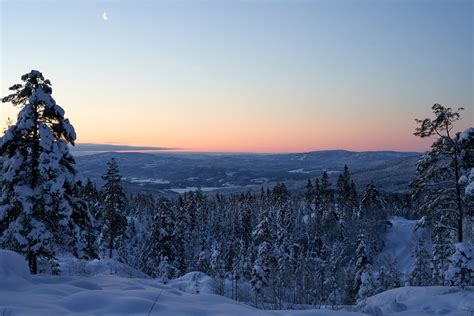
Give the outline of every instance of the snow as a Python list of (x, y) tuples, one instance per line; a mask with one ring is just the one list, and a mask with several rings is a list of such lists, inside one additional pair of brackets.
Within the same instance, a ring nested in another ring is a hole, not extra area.
[(155, 179), (151, 178), (145, 179), (135, 178), (137, 177), (125, 178), (124, 176), (123, 180), (127, 180), (131, 182), (131, 183), (135, 183), (139, 185), (152, 184), (170, 184), (170, 182), (169, 180), (159, 179)]
[(474, 283), (470, 280), (474, 280), (474, 253), (473, 248), (470, 244), (466, 243), (456, 243), (455, 246), (455, 251), (452, 255), (449, 260), (450, 262), (449, 267), (445, 274), (445, 278), (449, 283), (450, 285), (463, 287), (467, 285), (471, 285)]
[[(14, 252), (6, 250), (0, 250), (0, 288), (14, 290), (18, 288), (27, 284), (30, 276), (28, 267), (24, 258), (20, 255)], [(0, 303), (0, 307), (2, 306)]]
[(467, 177), (466, 175), (466, 182), (467, 184), (465, 190), (465, 195), (468, 196), (474, 196), (474, 168), (471, 168), (470, 172), (469, 173)]
[(465, 141), (467, 141), (471, 135), (474, 135), (474, 128), (472, 127), (465, 130), (460, 134), (459, 139), (460, 142)]
[(215, 290), (217, 286), (217, 284), (215, 280), (209, 276), (201, 272), (193, 271), (195, 272), (190, 272), (181, 277), (172, 280), (167, 284), (169, 287), (183, 291), (187, 293), (195, 294), (202, 293), (211, 294), (215, 294)]
[(145, 274), (125, 264), (112, 259), (90, 260), (92, 261), (78, 259), (70, 257), (62, 257), (58, 259), (62, 276), (63, 275), (72, 276), (79, 275), (86, 276), (109, 275), (111, 274), (123, 277), (150, 278)]
[(474, 310), (474, 289), (473, 287), (462, 290), (454, 287), (446, 287), (435, 286), (431, 287), (405, 287), (393, 289), (378, 294), (367, 299), (359, 304), (359, 311), (370, 313), (373, 315), (387, 315), (394, 314), (402, 316), (415, 316), (448, 314), (451, 316), (469, 316), (473, 314)]
[[(474, 310), (474, 286), (463, 289), (455, 287), (404, 287), (390, 290), (366, 299), (353, 308), (347, 307), (353, 311), (325, 309), (273, 311), (269, 310), (260, 310), (225, 297), (212, 294), (215, 280), (200, 272), (192, 272), (165, 285), (153, 279), (133, 276), (129, 270), (123, 271), (126, 266), (112, 260), (91, 261), (83, 265), (84, 261), (65, 258), (59, 260), (63, 272), (62, 276), (40, 275), (30, 275), (25, 259), (20, 255), (10, 251), (0, 250), (0, 309), (3, 314), (16, 315), (146, 315), (151, 311), (150, 315), (187, 315), (210, 316), (214, 315), (279, 316), (320, 315), (334, 316), (381, 315), (419, 316), (446, 314), (453, 316), (471, 315)], [(414, 221), (400, 220), (394, 219), (397, 226), (404, 227), (403, 223), (412, 225)], [(200, 294), (194, 294), (197, 288)]]
[(264, 177), (258, 177), (260, 178), (255, 178), (250, 180), (251, 182), (259, 184), (263, 184), (269, 182), (270, 180), (270, 178)]
[(168, 189), (171, 191), (176, 193), (181, 194), (192, 191), (196, 191), (199, 189), (203, 192), (207, 192), (217, 190), (222, 188), (216, 187), (200, 187), (202, 188), (194, 187), (187, 187), (185, 188), (174, 188)]
[(305, 171), (304, 168), (298, 168), (300, 169), (296, 169), (288, 171), (290, 173), (304, 174), (308, 174), (312, 172), (313, 171)]
[(386, 265), (394, 260), (395, 258), (398, 271), (402, 274), (402, 281), (407, 278), (413, 266), (414, 260), (414, 256), (413, 256), (417, 241), (423, 232), (422, 228), (415, 231), (415, 227), (417, 224), (417, 220), (410, 220), (400, 217), (392, 217), (388, 219), (393, 224), (388, 230), (385, 238), (384, 249), (379, 254), (375, 261), (377, 265)]
[[(220, 315), (273, 316), (324, 315), (355, 316), (364, 314), (353, 312), (328, 310), (286, 311), (278, 311), (258, 310), (252, 307), (221, 296), (210, 294), (190, 294), (162, 284), (153, 279), (135, 278), (127, 278), (116, 275), (72, 276), (29, 275), (26, 263), (22, 256), (9, 251), (0, 250), (0, 310), (7, 315), (148, 315), (165, 315), (169, 316), (192, 315), (205, 316)], [(184, 277), (183, 282), (194, 276), (192, 274)]]

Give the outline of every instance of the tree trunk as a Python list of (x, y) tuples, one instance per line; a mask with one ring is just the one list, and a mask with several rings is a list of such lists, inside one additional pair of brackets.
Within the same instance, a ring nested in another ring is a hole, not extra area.
[(37, 256), (33, 253), (30, 250), (27, 255), (28, 264), (30, 269), (30, 272), (33, 274), (37, 274)]
[(458, 214), (457, 233), (457, 238), (459, 243), (463, 242), (463, 212), (462, 207), (461, 190), (459, 182), (460, 174), (459, 168), (458, 153), (458, 144), (451, 138), (448, 124), (446, 124), (447, 136), (453, 145), (453, 150), (452, 155), (453, 157), (455, 178), (456, 194), (456, 202), (458, 210)]
[(114, 245), (113, 238), (110, 238), (109, 243), (109, 258), (112, 258), (113, 251)]
[(456, 188), (456, 202), (458, 210), (458, 216), (457, 231), (457, 238), (459, 243), (463, 243), (463, 211), (462, 207), (461, 190), (459, 182), (459, 164), (457, 155), (456, 151), (456, 147), (453, 155), (454, 157), (455, 176), (456, 180), (455, 182)]

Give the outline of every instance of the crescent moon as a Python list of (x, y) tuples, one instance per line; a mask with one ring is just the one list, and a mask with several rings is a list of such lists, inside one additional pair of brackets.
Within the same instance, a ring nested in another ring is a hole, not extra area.
[(107, 14), (105, 11), (102, 16), (105, 21), (109, 20), (108, 19)]

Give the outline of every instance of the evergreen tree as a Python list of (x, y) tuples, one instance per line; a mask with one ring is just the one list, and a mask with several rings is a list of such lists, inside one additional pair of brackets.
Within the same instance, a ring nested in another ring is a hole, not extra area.
[(352, 219), (353, 212), (355, 207), (353, 204), (354, 203), (353, 196), (353, 189), (351, 186), (351, 182), (349, 170), (346, 164), (343, 171), (339, 176), (337, 183), (338, 193), (338, 197), (337, 201), (341, 218), (348, 224), (350, 224)]
[(252, 238), (253, 217), (252, 206), (252, 202), (251, 197), (247, 195), (248, 196), (242, 196), (240, 200), (240, 209), (239, 213), (240, 225), (240, 231), (242, 239), (247, 247), (251, 244)]
[(315, 190), (311, 181), (309, 178), (306, 186), (305, 197), (305, 214), (309, 214), (313, 213), (314, 209), (315, 197)]
[(444, 227), (434, 227), (432, 235), (433, 243), (432, 256), (432, 281), (433, 285), (445, 285), (445, 274), (448, 268), (449, 262), (449, 258), (453, 253), (453, 237), (451, 231), (443, 228)]
[[(170, 201), (165, 198), (159, 198), (157, 214), (155, 217), (152, 227), (152, 232), (143, 250), (139, 265), (141, 270), (153, 277), (163, 277), (162, 273), (168, 274), (170, 271), (163, 271), (163, 268), (169, 269), (171, 264), (174, 260), (173, 246), (174, 238), (173, 234), (175, 223)], [(161, 265), (161, 260), (166, 260), (166, 264)], [(166, 275), (166, 279), (171, 276)]]
[(474, 250), (472, 246), (466, 243), (457, 243), (455, 246), (455, 251), (449, 259), (449, 267), (445, 275), (448, 285), (453, 286), (457, 286), (463, 288), (469, 286), (474, 285)]
[(357, 301), (359, 302), (375, 294), (376, 294), (376, 290), (377, 286), (376, 281), (373, 274), (371, 272), (370, 266), (369, 266), (361, 273), (360, 280), (360, 286), (357, 295)]
[(397, 288), (401, 286), (401, 277), (397, 267), (397, 262), (395, 257), (392, 257), (388, 263), (387, 267), (383, 270), (385, 270), (384, 277), (383, 279), (378, 281), (381, 283), (381, 291), (385, 291), (393, 288)]
[(102, 193), (104, 204), (103, 227), (102, 228), (101, 237), (102, 247), (108, 251), (109, 258), (114, 257), (114, 252), (119, 248), (122, 241), (122, 238), (127, 226), (127, 221), (124, 215), (124, 210), (123, 209), (126, 203), (126, 197), (121, 182), (121, 177), (116, 160), (113, 157), (107, 164), (107, 171), (102, 177), (105, 182), (102, 188)]
[[(368, 272), (369, 264), (369, 259), (366, 247), (365, 236), (361, 233), (358, 238), (358, 245), (355, 256), (356, 256), (355, 272), (354, 283), (354, 293), (358, 293), (361, 288), (363, 279), (363, 274)], [(359, 293), (358, 296), (359, 298)]]
[(173, 253), (175, 254), (175, 258), (173, 264), (179, 272), (179, 274), (185, 273), (187, 269), (186, 258), (186, 242), (190, 239), (188, 227), (189, 225), (189, 221), (188, 214), (184, 210), (184, 202), (183, 198), (179, 195), (175, 204), (175, 208), (174, 213), (175, 223), (173, 233), (174, 238), (173, 245)]
[(431, 260), (430, 255), (427, 248), (426, 242), (424, 238), (420, 238), (417, 243), (416, 249), (414, 254), (415, 260), (413, 268), (409, 275), (409, 284), (412, 286), (429, 286), (431, 282), (431, 277), (432, 273), (431, 268)]
[(385, 202), (381, 197), (377, 189), (373, 183), (369, 183), (366, 187), (362, 197), (360, 211), (360, 215), (361, 220), (372, 220), (376, 221), (380, 223), (384, 221), (386, 217), (384, 210), (384, 206)]
[(463, 231), (468, 242), (474, 243), (474, 128), (468, 128), (459, 135), (459, 142), (461, 149), (461, 165), (463, 173), (460, 179), (460, 183), (462, 187), (462, 195), (465, 208), (465, 214), (464, 227)]
[(326, 171), (324, 171), (321, 178), (320, 186), (321, 202), (326, 206), (333, 204), (334, 200), (333, 192), (331, 190), (331, 184), (329, 178), (329, 177)]
[(141, 256), (142, 244), (147, 241), (143, 239), (143, 237), (138, 230), (140, 224), (135, 217), (128, 217), (126, 229), (123, 237), (126, 242), (122, 242), (119, 248), (117, 249), (119, 257), (122, 261), (132, 267), (138, 267), (138, 258)]
[(263, 299), (264, 289), (269, 286), (272, 269), (273, 251), (271, 242), (272, 240), (272, 236), (269, 217), (267, 212), (262, 213), (262, 219), (253, 232), (254, 244), (258, 246), (258, 251), (252, 271), (250, 283), (253, 292), (255, 296), (255, 306), (257, 306), (259, 299)]
[(82, 189), (82, 198), (86, 203), (90, 213), (93, 217), (95, 223), (99, 227), (102, 220), (103, 211), (102, 207), (102, 203), (100, 194), (95, 185), (89, 177)]
[(321, 222), (322, 226), (326, 228), (325, 234), (325, 238), (332, 241), (336, 240), (340, 240), (342, 233), (339, 229), (339, 217), (335, 209), (334, 204), (334, 196), (331, 190), (331, 185), (328, 174), (324, 171), (321, 178), (319, 189), (321, 200), (318, 213), (321, 215)]
[(369, 183), (366, 187), (361, 202), (359, 216), (359, 224), (361, 228), (365, 233), (368, 246), (367, 250), (370, 256), (372, 256), (382, 249), (383, 245), (383, 239), (379, 237), (385, 233), (386, 215), (385, 206), (386, 202), (381, 197), (378, 191), (373, 183)]
[(69, 251), (77, 257), (90, 258), (95, 256), (92, 249), (87, 247), (88, 234), (90, 230), (91, 218), (83, 202), (79, 197), (79, 185), (74, 159), (69, 152), (68, 145), (74, 145), (76, 137), (75, 131), (68, 119), (64, 117), (64, 111), (51, 96), (52, 92), (51, 83), (39, 71), (33, 70), (21, 77), (22, 83), (10, 87), (13, 93), (3, 98), (1, 102), (9, 102), (20, 108), (16, 124), (11, 125), (0, 140), (1, 163), (2, 167), (0, 206), (0, 247), (12, 249), (25, 255), (32, 273), (38, 273), (38, 258), (48, 261), (55, 267), (55, 255), (58, 249)]
[(103, 210), (101, 198), (99, 193), (94, 184), (89, 177), (87, 181), (82, 188), (81, 193), (81, 197), (85, 203), (87, 209), (92, 218), (90, 225), (88, 225), (88, 229), (87, 248), (92, 250), (91, 251), (97, 254), (99, 251), (99, 246), (97, 240), (99, 240), (102, 223)]
[[(461, 157), (462, 149), (461, 143), (459, 140), (459, 134), (453, 135), (454, 123), (460, 119), (460, 112), (463, 108), (453, 111), (450, 107), (445, 107), (439, 104), (436, 104), (432, 107), (435, 118), (431, 119), (427, 118), (415, 121), (421, 125), (415, 131), (414, 135), (422, 138), (434, 136), (439, 138), (431, 145), (431, 151), (426, 154), (419, 162), (417, 166), (417, 177), (412, 184), (413, 191), (413, 195), (421, 200), (419, 208), (422, 214), (433, 218), (435, 226), (440, 226), (452, 230), (456, 233), (458, 243), (463, 243), (464, 209), (461, 184), (460, 180), (462, 173)], [(440, 217), (444, 217), (443, 222)]]

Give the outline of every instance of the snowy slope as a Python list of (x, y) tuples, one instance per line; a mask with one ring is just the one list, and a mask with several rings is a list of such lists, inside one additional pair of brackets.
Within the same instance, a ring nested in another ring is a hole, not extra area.
[[(192, 315), (202, 316), (211, 315), (280, 316), (320, 315), (335, 316), (353, 316), (370, 314), (375, 315), (399, 315), (403, 316), (448, 314), (452, 316), (471, 316), (474, 311), (474, 288), (463, 289), (443, 287), (406, 287), (390, 290), (369, 298), (356, 308), (360, 312), (336, 311), (332, 310), (280, 311), (259, 310), (224, 297), (210, 294), (191, 294), (164, 285), (152, 279), (130, 278), (114, 275), (99, 274), (105, 272), (102, 268), (97, 270), (92, 269), (91, 273), (99, 273), (98, 275), (70, 276), (30, 275), (24, 259), (18, 254), (8, 251), (0, 250), (0, 315), (149, 315), (165, 315), (169, 316)], [(184, 285), (194, 274), (182, 278), (180, 282)]]
[(190, 294), (169, 287), (150, 279), (128, 278), (114, 275), (72, 276), (29, 275), (26, 263), (21, 256), (13, 252), (0, 250), (0, 314), (5, 315), (141, 315), (148, 315), (151, 309), (150, 315), (165, 315), (170, 316), (183, 315), (240, 315), (251, 316), (280, 315), (324, 315), (355, 316), (364, 314), (327, 310), (299, 311), (262, 311), (224, 297), (210, 294)]
[(369, 313), (376, 315), (387, 315), (412, 316), (435, 315), (466, 316), (472, 316), (474, 313), (474, 288), (468, 288), (463, 290), (456, 288), (434, 286), (432, 287), (405, 287), (393, 289), (386, 291), (369, 298), (360, 305), (360, 310)]
[(386, 235), (384, 248), (375, 261), (376, 265), (386, 266), (395, 259), (398, 270), (401, 274), (404, 281), (412, 268), (414, 260), (413, 253), (418, 239), (423, 232), (420, 230), (414, 231), (417, 220), (410, 220), (400, 217), (392, 217), (388, 220), (392, 223), (392, 227), (389, 228)]
[(190, 272), (181, 277), (169, 281), (167, 285), (171, 288), (180, 290), (187, 293), (196, 294), (200, 293), (203, 294), (215, 294), (215, 289), (217, 285), (215, 280), (209, 276), (201, 272), (193, 271), (195, 272)]

